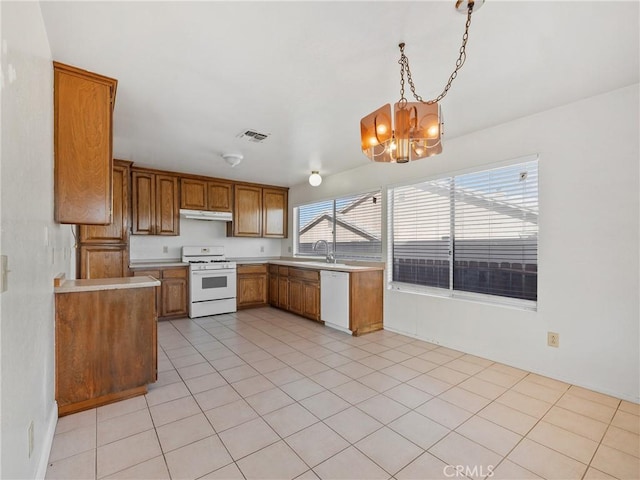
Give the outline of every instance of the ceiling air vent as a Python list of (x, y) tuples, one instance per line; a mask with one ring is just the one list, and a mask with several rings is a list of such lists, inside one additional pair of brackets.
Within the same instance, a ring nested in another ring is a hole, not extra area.
[(237, 135), (237, 138), (244, 138), (249, 141), (257, 143), (263, 142), (271, 134), (265, 133), (261, 133), (254, 130), (249, 129), (241, 132)]

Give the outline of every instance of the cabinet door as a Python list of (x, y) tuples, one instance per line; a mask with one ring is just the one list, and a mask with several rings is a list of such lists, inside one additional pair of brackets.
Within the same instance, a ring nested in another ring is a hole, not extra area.
[(269, 303), (271, 306), (278, 307), (278, 283), (279, 283), (277, 274), (269, 273)]
[(188, 290), (187, 283), (187, 269), (182, 268), (176, 269), (164, 269), (162, 273), (163, 277), (161, 287), (162, 291), (161, 296), (161, 317), (183, 316), (188, 314), (187, 294)]
[(155, 235), (179, 235), (179, 209), (178, 186), (178, 177), (169, 175), (156, 175), (156, 204)]
[(232, 212), (232, 184), (224, 182), (208, 182), (207, 187), (207, 200), (208, 202), (207, 207), (209, 211)]
[(262, 188), (243, 185), (235, 185), (234, 190), (234, 209), (233, 236), (258, 237), (262, 236)]
[(104, 245), (84, 245), (80, 247), (80, 278), (87, 279), (113, 278), (124, 277), (128, 276), (128, 251), (126, 246)]
[(301, 280), (293, 278), (289, 278), (289, 295), (288, 293), (289, 308), (288, 308), (291, 312), (302, 315), (304, 310), (303, 299), (303, 283)]
[(303, 306), (303, 310), (302, 315), (311, 319), (318, 321), (320, 320), (320, 291), (319, 284), (314, 282), (305, 282), (302, 284)]
[(278, 276), (278, 307), (284, 309), (289, 309), (289, 301), (288, 296), (289, 292), (288, 277)]
[(117, 81), (76, 68), (54, 62), (54, 211), (55, 221), (61, 223), (106, 225), (111, 223), (112, 192), (112, 112)]
[(262, 229), (263, 237), (276, 238), (287, 238), (287, 232), (288, 202), (287, 200), (288, 194), (286, 190), (263, 188), (263, 227)]
[(207, 210), (207, 182), (200, 180), (181, 178), (180, 182), (181, 188), (181, 197), (180, 208), (196, 210)]
[(265, 305), (267, 304), (267, 274), (238, 274), (237, 291), (237, 304), (238, 308)]
[(79, 237), (81, 243), (107, 244), (111, 243), (120, 244), (128, 244), (129, 213), (129, 182), (130, 174), (128, 162), (122, 162), (115, 160), (113, 170), (113, 197), (112, 220), (111, 225), (101, 226), (79, 225)]
[(132, 233), (140, 235), (151, 235), (155, 233), (155, 212), (156, 204), (155, 200), (156, 194), (155, 174), (144, 172), (133, 171), (132, 176)]

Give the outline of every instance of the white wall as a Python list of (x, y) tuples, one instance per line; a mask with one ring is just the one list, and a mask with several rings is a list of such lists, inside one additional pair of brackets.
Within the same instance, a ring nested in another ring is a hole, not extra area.
[[(38, 2), (2, 2), (2, 104), (0, 244), (1, 253), (8, 256), (9, 266), (8, 290), (1, 295), (1, 431), (2, 445), (0, 478), (32, 478), (44, 474), (57, 414), (54, 397), (54, 314), (53, 277), (60, 272), (71, 274), (71, 227), (53, 224), (53, 76), (50, 50)], [(28, 450), (28, 426), (34, 421), (34, 450), (30, 458)]]
[[(130, 235), (130, 256), (132, 260), (155, 259), (176, 259), (181, 257), (181, 247), (187, 245), (220, 245), (225, 247), (225, 255), (230, 258), (279, 257), (281, 249), (281, 239), (226, 237), (226, 223), (218, 221), (203, 221), (180, 218), (180, 236), (160, 236)], [(168, 253), (163, 253), (163, 246), (167, 247)]]
[[(385, 292), (385, 327), (411, 335), (636, 402), (640, 402), (639, 221), (639, 89), (638, 84), (462, 137), (444, 141), (444, 154), (405, 165), (365, 164), (361, 168), (325, 178), (319, 189), (300, 184), (289, 191), (290, 206), (353, 192), (400, 183), (408, 183), (439, 174), (539, 153), (539, 254), (538, 311), (533, 312), (460, 300), (390, 291)], [(560, 333), (560, 348), (546, 346), (547, 330)], [(283, 253), (293, 244), (291, 237), (283, 243)]]

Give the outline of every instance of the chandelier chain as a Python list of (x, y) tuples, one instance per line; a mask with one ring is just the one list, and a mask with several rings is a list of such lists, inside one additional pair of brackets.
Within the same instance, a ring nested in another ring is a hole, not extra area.
[(428, 104), (433, 104), (438, 102), (446, 96), (459, 71), (466, 61), (466, 47), (468, 39), (472, 13), (473, 9), (473, 2), (469, 2), (467, 18), (461, 46), (459, 50), (459, 56), (455, 64), (455, 68), (443, 90), (435, 99), (425, 101), (421, 96), (416, 93), (415, 86), (411, 74), (408, 57), (404, 53), (404, 43), (400, 44), (401, 57), (398, 62), (401, 66), (401, 81), (400, 98), (399, 103), (406, 103), (407, 99), (404, 97), (405, 85), (405, 72), (406, 70), (407, 82), (414, 97), (417, 101)]

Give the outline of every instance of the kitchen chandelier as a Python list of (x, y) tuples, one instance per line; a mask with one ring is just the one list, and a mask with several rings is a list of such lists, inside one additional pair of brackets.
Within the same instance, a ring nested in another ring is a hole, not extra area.
[[(443, 133), (443, 124), (439, 102), (448, 92), (453, 81), (466, 60), (466, 47), (472, 12), (482, 6), (485, 0), (457, 0), (455, 7), (458, 11), (464, 11), (461, 7), (466, 6), (467, 19), (458, 58), (454, 70), (441, 94), (431, 100), (424, 100), (416, 93), (409, 66), (409, 61), (404, 52), (405, 43), (399, 43), (401, 56), (398, 62), (401, 66), (400, 99), (394, 106), (395, 122), (395, 129), (393, 128), (390, 104), (386, 104), (363, 118), (360, 123), (362, 151), (373, 162), (403, 163), (439, 154), (442, 150), (441, 138)], [(405, 97), (405, 73), (411, 92), (417, 102), (409, 102)]]

